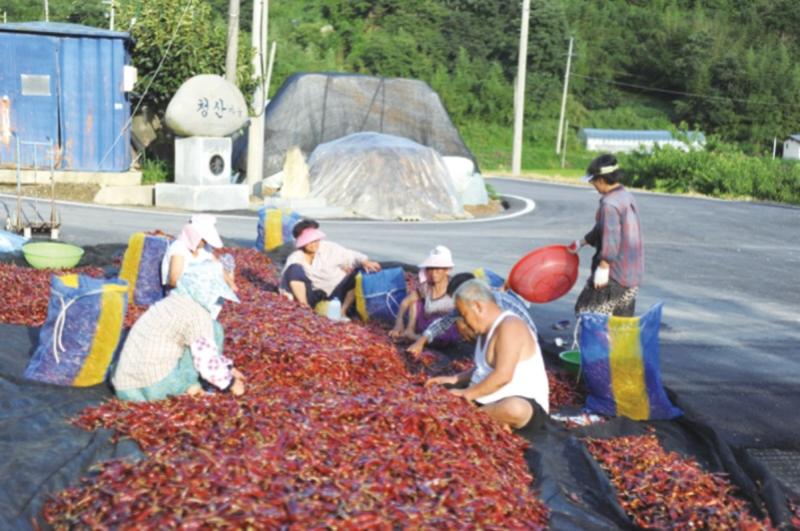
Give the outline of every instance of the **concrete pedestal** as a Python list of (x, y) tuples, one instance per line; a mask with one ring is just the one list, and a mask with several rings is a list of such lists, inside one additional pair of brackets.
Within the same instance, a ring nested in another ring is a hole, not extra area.
[(155, 185), (155, 203), (157, 207), (167, 207), (193, 211), (212, 211), (245, 210), (249, 208), (249, 186), (245, 184), (217, 185), (186, 185), (167, 183), (160, 183)]

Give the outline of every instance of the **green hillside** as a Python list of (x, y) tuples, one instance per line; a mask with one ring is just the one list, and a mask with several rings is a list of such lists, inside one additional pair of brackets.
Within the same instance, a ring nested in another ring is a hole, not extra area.
[[(574, 36), (575, 46), (567, 117), (569, 121), (567, 167), (584, 168), (591, 155), (580, 151), (576, 134), (580, 127), (699, 129), (715, 142), (754, 157), (771, 153), (773, 141), (800, 130), (800, 64), (792, 59), (800, 52), (800, 10), (787, 0), (532, 0), (526, 97), (523, 167), (528, 170), (557, 167), (561, 163), (554, 150), (568, 40)], [(422, 79), (438, 91), (457, 126), (484, 169), (502, 169), (510, 166), (512, 133), (513, 83), (516, 72), (521, 3), (504, 0), (271, 0), (269, 38), (279, 43), (271, 93), (291, 74), (300, 71), (337, 71)], [(139, 39), (134, 59), (147, 80), (184, 6), (192, 4), (190, 20), (180, 31), (182, 46), (175, 48), (162, 76), (174, 83), (196, 71), (220, 71), (228, 0), (119, 0), (118, 28), (126, 29), (134, 15), (141, 14), (131, 31)], [(50, 0), (51, 19), (105, 25), (104, 8), (99, 1)], [(40, 7), (25, 0), (6, 0), (9, 21), (39, 17)], [(252, 2), (246, 0), (242, 7), (242, 42), (247, 48)], [(142, 13), (156, 13), (158, 30), (142, 34)], [(170, 91), (170, 83), (155, 84), (153, 91)], [(239, 79), (248, 79), (244, 69)]]

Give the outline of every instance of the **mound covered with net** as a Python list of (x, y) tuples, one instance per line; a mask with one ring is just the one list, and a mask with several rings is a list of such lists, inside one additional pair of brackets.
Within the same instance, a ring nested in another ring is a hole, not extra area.
[(456, 198), (452, 180), (442, 159), (435, 150), (405, 138), (377, 133), (356, 133), (318, 146), (309, 157), (311, 194), (325, 199), (328, 204), (343, 206), (359, 217), (390, 220), (404, 218), (439, 219), (463, 216), (463, 210)]
[[(434, 149), (442, 155), (465, 157), (475, 162), (475, 158), (465, 145), (436, 92), (423, 81), (404, 79), (387, 79), (365, 75), (325, 73), (303, 73), (290, 76), (268, 104), (265, 116), (264, 177), (269, 176), (281, 171), (287, 150), (297, 145), (307, 157), (319, 145), (358, 132), (377, 132), (403, 137)], [(246, 149), (237, 159), (240, 171), (246, 171)]]

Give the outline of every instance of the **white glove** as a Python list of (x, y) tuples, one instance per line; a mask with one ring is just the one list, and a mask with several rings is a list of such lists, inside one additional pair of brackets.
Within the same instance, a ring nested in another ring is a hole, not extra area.
[(582, 247), (582, 240), (576, 240), (567, 246), (567, 250), (571, 253), (573, 254), (577, 254), (580, 250)]
[(608, 284), (609, 280), (609, 266), (604, 267), (598, 266), (594, 273), (594, 285), (595, 289), (602, 289)]

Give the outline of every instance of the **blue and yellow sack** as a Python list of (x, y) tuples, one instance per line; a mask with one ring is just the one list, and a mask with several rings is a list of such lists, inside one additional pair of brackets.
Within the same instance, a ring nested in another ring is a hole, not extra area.
[(475, 277), (476, 278), (482, 280), (492, 288), (495, 289), (500, 289), (504, 285), (505, 281), (502, 277), (487, 268), (480, 267), (472, 271)]
[(25, 373), (25, 377), (37, 381), (67, 386), (83, 387), (95, 385), (103, 382), (115, 351), (119, 342), (127, 306), (128, 290), (127, 282), (120, 280), (97, 279), (83, 275), (51, 276), (51, 291), (47, 319), (40, 331), (38, 344)]
[(407, 290), (404, 272), (400, 266), (373, 273), (357, 273), (356, 278), (356, 309), (362, 320), (366, 322), (372, 319), (393, 323), (397, 315), (401, 303), (406, 296)]
[(164, 297), (161, 274), (161, 265), (171, 240), (164, 236), (148, 235), (142, 232), (137, 232), (130, 237), (119, 274), (119, 278), (126, 281), (129, 287), (129, 297), (136, 305), (149, 306), (160, 300)]
[(264, 207), (259, 210), (258, 216), (256, 246), (259, 251), (266, 252), (270, 252), (284, 244), (293, 241), (292, 230), (294, 226), (302, 217), (299, 213), (272, 207)]
[(594, 313), (580, 313), (580, 336), (581, 374), (589, 392), (585, 406), (592, 412), (608, 416), (623, 416), (636, 420), (655, 420), (672, 419), (683, 413), (671, 403), (663, 387), (660, 374), (659, 349), (659, 332), (663, 303), (658, 303), (640, 317), (620, 317)]

